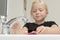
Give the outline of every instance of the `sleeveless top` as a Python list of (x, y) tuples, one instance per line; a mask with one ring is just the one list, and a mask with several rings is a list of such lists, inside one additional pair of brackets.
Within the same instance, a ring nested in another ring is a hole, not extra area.
[(53, 25), (58, 25), (53, 21), (49, 21), (45, 22), (39, 25), (35, 23), (27, 23), (23, 26), (28, 28), (28, 32), (36, 31), (36, 28), (42, 26), (47, 27), (51, 27)]

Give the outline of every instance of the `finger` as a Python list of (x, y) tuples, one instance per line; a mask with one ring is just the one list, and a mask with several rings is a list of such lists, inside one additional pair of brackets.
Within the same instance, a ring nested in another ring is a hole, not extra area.
[(20, 24), (18, 22), (16, 23), (11, 27), (14, 29), (21, 27), (20, 26)]
[(39, 26), (36, 30), (36, 33), (38, 33), (42, 31), (43, 30), (43, 26), (40, 27)]
[(43, 28), (41, 32), (40, 33), (40, 34), (44, 34), (46, 30), (46, 28)]
[(39, 33), (42, 34), (46, 34), (50, 32), (49, 30), (51, 29), (48, 27), (43, 27), (43, 30)]

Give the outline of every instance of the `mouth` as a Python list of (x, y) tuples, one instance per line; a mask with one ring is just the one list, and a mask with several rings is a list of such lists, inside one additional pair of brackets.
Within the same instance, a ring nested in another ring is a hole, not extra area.
[(42, 16), (36, 16), (36, 18), (40, 18)]

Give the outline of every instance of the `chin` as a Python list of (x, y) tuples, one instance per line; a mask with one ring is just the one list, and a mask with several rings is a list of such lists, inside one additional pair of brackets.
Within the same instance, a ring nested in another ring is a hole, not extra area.
[(40, 18), (34, 20), (39, 21), (44, 20), (42, 18), (38, 19)]
[(40, 21), (42, 19), (38, 19), (35, 21)]

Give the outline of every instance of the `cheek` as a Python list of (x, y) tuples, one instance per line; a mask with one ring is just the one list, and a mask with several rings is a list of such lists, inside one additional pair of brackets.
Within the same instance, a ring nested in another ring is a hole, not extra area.
[(35, 13), (30, 14), (32, 15), (33, 18), (35, 15)]
[(47, 15), (48, 14), (44, 14), (43, 17), (46, 17)]
[(42, 11), (42, 16), (45, 17), (46, 17), (48, 13), (45, 11), (43, 13)]

